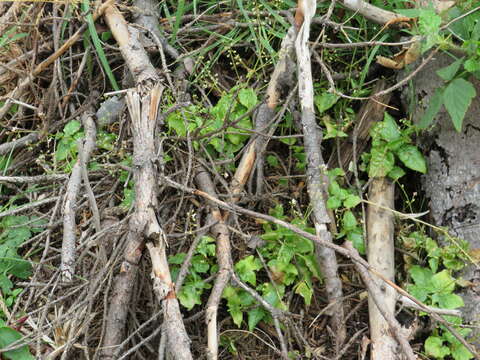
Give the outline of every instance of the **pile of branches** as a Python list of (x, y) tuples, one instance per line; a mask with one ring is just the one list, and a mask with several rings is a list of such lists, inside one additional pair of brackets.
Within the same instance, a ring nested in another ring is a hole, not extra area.
[[(416, 358), (409, 342), (412, 330), (402, 327), (394, 315), (397, 300), (426, 312), (450, 329), (474, 355), (476, 351), (433, 310), (425, 306), (394, 283), (393, 260), (393, 185), (385, 179), (377, 179), (370, 184), (367, 231), (369, 240), (369, 263), (347, 242), (341, 246), (332, 241), (336, 220), (326, 207), (328, 166), (344, 166), (356, 162), (372, 123), (381, 119), (392, 92), (402, 84), (387, 88), (384, 82), (378, 82), (372, 95), (365, 100), (359, 115), (352, 146), (347, 144), (326, 163), (322, 151), (322, 133), (315, 120), (310, 45), (310, 24), (315, 24), (323, 30), (345, 26), (331, 21), (335, 0), (322, 17), (315, 17), (316, 1), (300, 1), (297, 9), (278, 12), (291, 26), (280, 45), (277, 63), (271, 70), (262, 102), (248, 112), (255, 124), (244, 147), (231, 159), (217, 162), (192, 144), (203, 135), (188, 132), (182, 137), (166, 133), (165, 122), (169, 115), (198, 102), (208, 106), (212, 99), (197, 85), (188, 81), (203, 65), (192, 53), (195, 47), (207, 47), (213, 38), (202, 38), (192, 25), (204, 20), (218, 36), (233, 27), (247, 27), (253, 24), (238, 22), (236, 12), (225, 12), (217, 17), (184, 15), (176, 32), (178, 47), (171, 46), (165, 37), (171, 29), (166, 21), (160, 21), (154, 4), (148, 0), (135, 0), (131, 8), (108, 0), (91, 11), (82, 7), (86, 21), (75, 20), (65, 33), (58, 18), (79, 10), (56, 4), (11, 2), (0, 4), (2, 31), (15, 24), (27, 34), (1, 52), (0, 155), (10, 162), (0, 179), (5, 191), (1, 202), (16, 205), (3, 208), (0, 218), (26, 213), (45, 220), (45, 228), (21, 246), (22, 255), (32, 261), (33, 273), (28, 280), (17, 285), (24, 287), (12, 310), (4, 309), (8, 325), (19, 330), (24, 336), (3, 351), (27, 345), (36, 358), (87, 359), (165, 358), (186, 359), (205, 355), (209, 359), (218, 359), (220, 332), (231, 326), (221, 301), (223, 291), (229, 284), (247, 291), (271, 316), (273, 325), (265, 327), (270, 334), (250, 336), (248, 344), (239, 344), (240, 353), (288, 360), (290, 351), (309, 352), (318, 358), (348, 358), (355, 344), (366, 354), (366, 343), (359, 340), (368, 330), (359, 310), (366, 301), (351, 306), (359, 291), (341, 281), (338, 259), (353, 265), (367, 291), (370, 304), (370, 338), (378, 359)], [(274, 223), (314, 242), (325, 287), (316, 290), (327, 300), (319, 301), (304, 314), (301, 306), (287, 311), (272, 306), (234, 271), (235, 243), (250, 241), (259, 220)], [(264, 176), (266, 148), (275, 140), (274, 131), (287, 110), (293, 112), (304, 145), (307, 161), (305, 180), (311, 214), (315, 235), (265, 213), (273, 202), (271, 189), (276, 177)], [(206, 233), (215, 239), (218, 268), (208, 297), (198, 312), (182, 313), (177, 296), (188, 273), (195, 247)], [(108, 46), (108, 60), (124, 89), (105, 94), (104, 76), (84, 78), (93, 51), (82, 43), (86, 31), (95, 32), (94, 21), (98, 30), (107, 26), (117, 44)], [(77, 156), (65, 168), (52, 167), (56, 143), (53, 138), (72, 120), (80, 121), (85, 133), (75, 143)], [(381, 25), (403, 21), (397, 15), (355, 0), (338, 2)], [(342, 76), (331, 71), (322, 56), (323, 49), (335, 46), (319, 42), (313, 45), (314, 57), (335, 94), (335, 79)], [(111, 157), (100, 156), (99, 133), (105, 127), (118, 134)], [(134, 201), (131, 207), (120, 206), (123, 182), (120, 176), (122, 172), (134, 181)], [(185, 250), (187, 254), (174, 283), (167, 256)], [(218, 133), (242, 120), (226, 118)], [(119, 161), (119, 152), (132, 153), (130, 164)], [(227, 89), (234, 85), (228, 73), (220, 85)], [(227, 164), (234, 165), (221, 173), (218, 169)], [(309, 328), (322, 315), (325, 321)], [(100, 164), (95, 167), (89, 165), (93, 158)]]

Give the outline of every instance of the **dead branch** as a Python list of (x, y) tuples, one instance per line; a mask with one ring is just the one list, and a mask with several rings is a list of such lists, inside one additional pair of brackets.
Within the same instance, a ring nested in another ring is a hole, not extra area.
[[(325, 207), (327, 182), (326, 177), (326, 169), (321, 152), (322, 134), (316, 123), (313, 101), (313, 82), (312, 78), (310, 52), (308, 46), (311, 20), (315, 13), (316, 1), (308, 0), (303, 0), (298, 8), (303, 10), (303, 23), (299, 31), (295, 46), (298, 66), (299, 95), (301, 107), (301, 119), (303, 131), (305, 152), (307, 156), (307, 189), (313, 209), (313, 216), (317, 237), (331, 243), (332, 238), (326, 224), (331, 221)], [(331, 248), (320, 246), (316, 242), (316, 254), (325, 282), (328, 299), (330, 303), (335, 303), (330, 313), (332, 326), (336, 336), (335, 342), (337, 351), (344, 342), (346, 335), (346, 330), (344, 322), (343, 298), (342, 283), (338, 274), (338, 267), (335, 253)]]
[[(224, 218), (216, 204), (211, 204), (212, 217), (217, 223), (211, 227), (212, 234), (216, 239), (216, 252), (219, 269), (217, 276), (206, 306), (206, 312), (205, 316), (207, 325), (208, 347), (207, 358), (213, 360), (218, 359), (218, 339), (219, 335), (217, 327), (217, 318), (218, 308), (224, 288), (230, 280), (233, 269), (231, 254), (231, 248), (229, 235), (229, 231), (225, 223)], [(204, 168), (200, 168), (197, 172), (195, 180), (200, 188), (207, 193), (216, 197), (214, 185), (209, 175)]]
[(110, 6), (105, 11), (105, 19), (120, 48), (121, 53), (138, 87), (137, 91), (127, 91), (127, 102), (132, 124), (134, 150), (133, 154), (135, 187), (135, 211), (131, 219), (124, 259), (114, 285), (114, 292), (111, 299), (104, 340), (104, 350), (103, 355), (107, 358), (115, 358), (119, 350), (115, 347), (121, 343), (134, 283), (136, 278), (144, 244), (146, 239), (153, 239), (155, 243), (155, 282), (157, 298), (161, 301), (164, 313), (164, 323), (167, 336), (167, 352), (175, 359), (192, 359), (189, 347), (190, 341), (185, 330), (171, 277), (166, 255), (166, 240), (155, 213), (158, 206), (157, 198), (158, 192), (156, 181), (158, 170), (156, 164), (157, 154), (155, 142), (155, 133), (158, 109), (164, 88), (144, 49), (139, 42), (139, 31), (132, 27), (128, 27), (126, 21), (116, 7)]
[[(395, 279), (394, 252), (394, 231), (393, 214), (374, 205), (370, 205), (367, 210), (367, 225), (368, 247), (367, 256), (370, 265), (375, 268), (393, 283)], [(390, 324), (376, 305), (373, 296), (369, 296), (369, 304), (370, 338), (372, 343), (371, 360), (392, 359), (398, 359), (397, 343), (389, 331)], [(370, 184), (369, 195), (370, 201), (377, 203), (390, 208), (394, 208), (394, 184), (384, 178), (374, 178)], [(384, 305), (383, 311), (387, 312), (389, 317), (393, 318), (395, 314), (396, 292), (393, 288), (386, 286), (378, 279), (373, 279), (371, 286), (377, 288), (377, 293), (381, 295), (381, 300)]]

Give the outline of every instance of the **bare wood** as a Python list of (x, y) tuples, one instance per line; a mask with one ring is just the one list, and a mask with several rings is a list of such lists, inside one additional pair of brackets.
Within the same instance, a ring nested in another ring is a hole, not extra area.
[(133, 155), (135, 187), (135, 211), (130, 221), (128, 238), (120, 273), (115, 280), (114, 291), (109, 308), (105, 335), (103, 356), (107, 358), (116, 358), (120, 349), (115, 349), (122, 340), (134, 282), (138, 271), (138, 267), (146, 239), (154, 239), (156, 255), (154, 284), (157, 297), (161, 301), (164, 313), (164, 324), (166, 336), (166, 350), (172, 359), (191, 360), (190, 341), (186, 332), (171, 278), (166, 255), (166, 240), (155, 213), (158, 203), (157, 175), (158, 171), (156, 164), (157, 155), (155, 141), (155, 133), (158, 110), (164, 88), (145, 50), (140, 43), (138, 30), (128, 26), (122, 15), (115, 6), (109, 6), (105, 11), (105, 19), (120, 48), (121, 53), (137, 85), (137, 89), (127, 91), (127, 103), (132, 123), (133, 142), (134, 148)]
[(71, 281), (75, 273), (76, 253), (76, 233), (77, 229), (76, 222), (76, 203), (82, 180), (82, 161), (87, 165), (92, 152), (96, 146), (96, 126), (92, 116), (85, 114), (82, 122), (85, 129), (85, 141), (82, 147), (83, 153), (77, 160), (73, 168), (67, 185), (63, 210), (63, 234), (60, 269), (62, 273), (62, 277), (64, 281)]
[[(407, 340), (405, 332), (394, 316), (389, 310), (387, 305), (384, 300), (383, 292), (371, 276), (369, 272), (363, 267), (359, 263), (355, 262), (355, 266), (368, 290), (369, 296), (369, 302), (372, 301), (375, 305), (381, 315), (388, 325), (388, 329), (385, 331), (390, 331), (398, 342), (404, 354), (408, 360), (416, 360), (417, 358)], [(355, 257), (359, 257), (357, 250), (354, 249), (351, 242), (346, 241), (343, 246), (355, 255)], [(394, 357), (391, 359), (396, 359), (399, 357)], [(378, 356), (374, 359), (380, 359)], [(377, 274), (381, 274), (378, 270)], [(387, 359), (386, 357), (381, 359)]]
[[(375, 205), (369, 205), (367, 209), (367, 226), (368, 248), (367, 255), (369, 264), (380, 272), (385, 277), (393, 282), (395, 277), (394, 258), (394, 214)], [(376, 305), (372, 296), (369, 296), (369, 303), (370, 337), (372, 343), (371, 360), (393, 359), (399, 359), (398, 345), (389, 330), (390, 328), (389, 324)], [(394, 208), (394, 184), (385, 178), (374, 178), (371, 183), (369, 191), (369, 200), (374, 203), (385, 207)], [(384, 304), (384, 311), (388, 313), (390, 317), (394, 317), (396, 300), (396, 291), (392, 288), (385, 285), (380, 279), (373, 280), (372, 286), (376, 286)]]
[(383, 25), (396, 19), (401, 17), (401, 15), (380, 8), (370, 4), (362, 0), (338, 0), (339, 4), (340, 3), (352, 11), (357, 12), (363, 16), (367, 19), (376, 23)]
[[(316, 123), (313, 102), (313, 84), (310, 53), (308, 46), (311, 20), (315, 13), (316, 5), (316, 0), (303, 0), (302, 5), (304, 20), (296, 40), (296, 50), (298, 67), (299, 95), (302, 113), (301, 117), (304, 139), (305, 152), (307, 156), (307, 189), (313, 209), (314, 222), (317, 236), (327, 242), (332, 242), (332, 237), (326, 225), (331, 222), (325, 206), (325, 193), (327, 181), (326, 176), (326, 169), (321, 152), (322, 134)], [(338, 274), (338, 266), (335, 252), (329, 247), (321, 246), (316, 242), (316, 253), (322, 273), (325, 278), (325, 282), (328, 301), (333, 304), (330, 313), (332, 326), (336, 336), (335, 340), (337, 353), (346, 336), (346, 330), (344, 322), (343, 298), (342, 283)]]
[[(205, 319), (207, 326), (207, 339), (208, 343), (207, 358), (211, 360), (216, 360), (218, 357), (218, 339), (219, 335), (217, 325), (217, 318), (218, 308), (224, 288), (230, 280), (233, 270), (233, 264), (231, 256), (231, 248), (228, 228), (220, 211), (216, 204), (210, 203), (212, 215), (213, 219), (218, 222), (211, 228), (212, 235), (216, 238), (216, 252), (219, 269), (217, 276), (206, 306), (206, 312)], [(214, 186), (209, 175), (204, 168), (200, 168), (195, 179), (198, 185), (202, 190), (211, 195), (216, 197)]]

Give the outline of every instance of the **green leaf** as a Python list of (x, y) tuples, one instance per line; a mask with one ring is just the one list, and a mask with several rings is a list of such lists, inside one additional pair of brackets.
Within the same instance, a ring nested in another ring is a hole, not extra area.
[(366, 252), (365, 244), (363, 236), (361, 229), (358, 228), (354, 230), (347, 233), (347, 240), (351, 241), (354, 248), (358, 250), (360, 254), (364, 255)]
[(426, 162), (422, 154), (416, 146), (406, 144), (397, 150), (397, 155), (404, 165), (411, 169), (419, 172), (425, 174), (427, 171)]
[(470, 58), (465, 61), (464, 66), (465, 70), (472, 73), (476, 72), (480, 70), (480, 62), (478, 58)]
[(197, 252), (205, 257), (211, 257), (215, 256), (216, 247), (215, 244), (215, 239), (209, 236), (202, 236), (202, 238), (200, 242), (197, 247)]
[(330, 209), (335, 209), (339, 208), (342, 204), (342, 201), (336, 197), (334, 196), (330, 196), (327, 201), (327, 208)]
[(266, 158), (267, 162), (271, 167), (275, 167), (275, 168), (279, 166), (279, 162), (277, 157), (274, 155), (268, 155)]
[(417, 265), (413, 265), (409, 270), (409, 273), (416, 285), (426, 288), (432, 288), (432, 285), (431, 280), (433, 276), (433, 274), (431, 270), (430, 269), (421, 267)]
[(473, 358), (475, 358), (463, 344), (455, 344), (452, 346), (451, 353), (452, 357), (456, 360), (469, 360)]
[(436, 71), (437, 73), (443, 80), (448, 81), (452, 80), (458, 71), (464, 60), (464, 58), (460, 58), (455, 61), (449, 65), (443, 68)]
[(422, 46), (422, 53), (429, 49), (439, 41), (439, 33), (441, 22), (441, 16), (437, 15), (433, 7), (428, 9), (421, 9), (419, 12), (419, 18), (418, 22), (420, 34), (425, 36), (426, 38)]
[(79, 131), (81, 127), (81, 123), (79, 121), (75, 120), (72, 120), (66, 124), (63, 131), (66, 137), (67, 136), (72, 136), (77, 132)]
[(348, 231), (350, 231), (356, 228), (357, 226), (357, 221), (354, 215), (351, 211), (346, 211), (343, 216), (342, 220), (343, 230)]
[(176, 134), (179, 136), (186, 136), (187, 131), (185, 122), (183, 118), (180, 113), (181, 112), (175, 112), (167, 116), (166, 122), (168, 127), (175, 130)]
[(302, 296), (304, 300), (306, 305), (310, 305), (313, 294), (313, 290), (304, 280), (297, 285), (295, 289), (295, 293), (300, 295)]
[(237, 325), (237, 327), (241, 327), (241, 325), (243, 321), (243, 313), (240, 309), (236, 308), (229, 308), (228, 311), (232, 317), (232, 319), (235, 325)]
[(261, 307), (257, 307), (253, 309), (249, 311), (248, 311), (247, 315), (248, 319), (248, 325), (249, 331), (253, 331), (258, 323), (265, 317), (266, 313)]
[(325, 92), (320, 95), (316, 95), (314, 98), (314, 101), (320, 114), (331, 108), (338, 100), (339, 96), (336, 95), (328, 92)]
[(198, 273), (205, 273), (209, 271), (210, 265), (205, 257), (201, 255), (196, 255), (192, 257), (192, 259), (191, 264), (194, 271)]
[(257, 97), (257, 96), (254, 90), (250, 88), (246, 89), (242, 89), (240, 90), (238, 95), (240, 104), (244, 106), (249, 110), (253, 108), (257, 103), (258, 102)]
[(202, 292), (202, 291), (197, 289), (193, 284), (184, 284), (181, 290), (178, 295), (178, 298), (180, 302), (183, 306), (189, 310), (191, 310), (195, 305), (199, 305), (202, 303), (201, 300), (200, 296)]
[(261, 261), (252, 255), (250, 255), (237, 262), (235, 266), (235, 270), (238, 274), (242, 281), (249, 283), (254, 286), (256, 285), (256, 276), (255, 272), (262, 268)]
[[(9, 327), (0, 327), (0, 348), (4, 348), (22, 338), (22, 335), (17, 331)], [(8, 351), (2, 353), (2, 357), (6, 359), (13, 360), (34, 360), (34, 358), (31, 354), (29, 350), (28, 346), (24, 345), (17, 349)]]
[(401, 134), (399, 129), (394, 119), (391, 115), (386, 112), (384, 114), (384, 121), (376, 125), (379, 127), (379, 133), (382, 139), (386, 140), (387, 142), (391, 142), (396, 140), (400, 138)]
[(61, 161), (67, 159), (72, 152), (76, 149), (76, 144), (74, 140), (70, 138), (63, 138), (58, 144), (55, 154), (55, 157), (57, 161)]
[(445, 107), (450, 115), (455, 128), (459, 132), (461, 132), (463, 120), (472, 100), (476, 95), (476, 90), (472, 84), (464, 79), (459, 78), (453, 80), (446, 88), (443, 94), (443, 100)]
[(450, 351), (448, 347), (443, 345), (443, 342), (441, 338), (434, 336), (430, 336), (425, 342), (425, 350), (427, 354), (427, 355), (432, 356), (437, 359), (442, 359), (446, 356), (450, 354)]
[(464, 304), (463, 299), (459, 296), (455, 294), (451, 293), (447, 294), (438, 294), (437, 300), (439, 305), (439, 307), (447, 309), (456, 309), (464, 306)]
[(0, 274), (0, 287), (4, 295), (6, 294), (10, 294), (12, 287), (13, 289), (13, 284), (11, 280), (4, 274)]
[(168, 263), (171, 264), (179, 265), (183, 264), (187, 254), (183, 252), (173, 255), (169, 256), (168, 259)]
[(401, 168), (397, 166), (394, 166), (392, 170), (387, 174), (391, 179), (395, 181), (399, 179), (405, 175), (405, 171)]
[(356, 195), (351, 194), (347, 196), (348, 197), (344, 200), (343, 205), (348, 209), (353, 208), (358, 205), (361, 201), (361, 199), (360, 197)]
[(436, 116), (440, 110), (443, 103), (443, 96), (444, 88), (442, 87), (436, 89), (433, 95), (430, 99), (428, 107), (424, 113), (417, 126), (421, 129), (426, 129), (433, 121)]
[(431, 282), (434, 287), (435, 291), (440, 293), (452, 293), (455, 287), (455, 281), (451, 275), (450, 274), (448, 270), (442, 270), (442, 271), (433, 275), (431, 279)]
[(368, 174), (370, 178), (377, 177), (384, 177), (393, 169), (395, 160), (392, 152), (387, 151), (385, 147), (374, 147), (371, 151), (371, 157), (369, 165)]

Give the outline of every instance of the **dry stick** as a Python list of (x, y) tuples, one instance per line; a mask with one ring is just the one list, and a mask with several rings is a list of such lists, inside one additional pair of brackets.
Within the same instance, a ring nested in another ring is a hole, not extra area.
[[(331, 222), (325, 206), (326, 174), (326, 166), (322, 158), (321, 149), (322, 134), (316, 122), (313, 104), (313, 82), (311, 70), (310, 53), (308, 46), (311, 19), (314, 15), (316, 7), (316, 0), (304, 0), (302, 8), (304, 21), (299, 31), (296, 42), (296, 50), (298, 66), (299, 88), (299, 95), (302, 113), (301, 118), (303, 130), (305, 152), (307, 156), (307, 189), (313, 209), (314, 222), (317, 236), (327, 242), (331, 242), (332, 238), (326, 224)], [(338, 266), (335, 253), (330, 247), (320, 246), (316, 242), (316, 253), (325, 281), (328, 301), (335, 304), (330, 312), (332, 326), (336, 336), (336, 351), (338, 352), (346, 337), (346, 330), (344, 322), (343, 298), (342, 283), (338, 274)]]
[[(75, 220), (76, 216), (76, 203), (82, 180), (82, 166), (80, 156), (73, 168), (67, 185), (63, 210), (63, 236), (61, 256), (61, 262), (60, 269), (62, 273), (62, 280), (67, 282), (71, 281), (75, 273), (76, 251), (76, 224)], [(84, 115), (82, 121), (86, 132), (85, 141), (83, 148), (84, 152), (82, 158), (85, 163), (88, 163), (90, 156), (96, 145), (96, 128), (94, 120), (89, 115)]]
[(360, 14), (369, 20), (382, 25), (393, 21), (398, 18), (401, 18), (402, 16), (398, 14), (379, 8), (366, 2), (362, 0), (336, 0), (340, 3), (349, 9)]
[[(216, 238), (216, 252), (219, 268), (215, 282), (207, 303), (206, 310), (206, 319), (208, 339), (207, 359), (214, 360), (218, 359), (218, 341), (217, 316), (218, 308), (224, 288), (228, 284), (233, 270), (229, 232), (224, 219), (217, 205), (210, 204), (213, 219), (218, 222), (211, 228), (212, 235)], [(212, 196), (216, 197), (214, 185), (209, 175), (202, 166), (197, 172), (195, 179), (199, 187), (204, 191)]]
[[(84, 153), (83, 145), (81, 139), (77, 143), (78, 151), (78, 155), (80, 163), (81, 169), (81, 177), (82, 175), (84, 185), (90, 205), (90, 210), (92, 211), (92, 215), (96, 232), (97, 233), (101, 232), (100, 216), (99, 212), (94, 193), (91, 186), (88, 176), (87, 165), (88, 164), (83, 157), (83, 151)], [(90, 125), (95, 125), (92, 119), (92, 123)]]
[[(367, 255), (369, 264), (375, 268), (393, 283), (395, 277), (394, 254), (394, 218), (393, 214), (374, 205), (370, 205), (367, 210), (367, 224), (368, 248)], [(389, 323), (382, 313), (375, 304), (376, 300), (371, 296), (369, 296), (369, 310), (370, 338), (372, 343), (371, 360), (394, 359), (398, 359), (399, 355), (396, 341), (389, 332)], [(386, 207), (394, 208), (394, 184), (385, 178), (373, 178), (370, 185), (369, 194), (369, 200)], [(376, 292), (381, 294), (384, 305), (384, 311), (387, 312), (389, 317), (393, 318), (395, 313), (396, 296), (396, 292), (393, 288), (386, 286), (378, 279), (372, 280), (371, 287), (376, 287)]]
[[(368, 290), (369, 296), (369, 302), (373, 301), (379, 312), (381, 314), (388, 324), (388, 328), (384, 328), (381, 330), (386, 332), (391, 331), (409, 360), (416, 360), (416, 357), (404, 334), (401, 326), (395, 318), (390, 308), (392, 304), (385, 304), (384, 291), (381, 291), (379, 286), (372, 278), (369, 272), (364, 267), (357, 263), (353, 263), (362, 278), (364, 283)], [(343, 246), (358, 257), (359, 257), (358, 252), (353, 247), (351, 242), (346, 241)], [(396, 356), (394, 357), (388, 357), (388, 359), (395, 359), (399, 357)], [(377, 359), (387, 359), (387, 358), (374, 357)], [(389, 353), (389, 356), (394, 354)], [(391, 344), (387, 345), (391, 347)]]
[[(70, 48), (82, 35), (87, 28), (89, 26), (85, 23), (54, 53), (35, 67), (31, 74), (23, 79), (19, 80), (19, 84), (9, 95), (4, 105), (0, 109), (0, 121), (6, 115), (13, 103), (11, 102), (9, 98), (19, 98), (30, 82)], [(100, 6), (93, 14), (93, 19), (95, 22), (114, 1), (112, 0), (108, 0)]]
[(213, 197), (202, 191), (184, 186), (164, 176), (160, 176), (162, 181), (168, 186), (199, 196), (217, 204), (219, 207), (232, 212), (244, 214), (251, 217), (265, 220), (281, 226), (297, 234), (323, 246), (329, 248), (350, 259), (363, 267), (392, 287), (399, 293), (420, 307), (422, 311), (429, 313), (433, 319), (437, 321), (443, 325), (473, 354), (476, 359), (480, 360), (480, 356), (476, 351), (473, 346), (466, 341), (447, 321), (434, 312), (430, 311), (429, 307), (424, 304), (415, 298), (406, 291), (385, 277), (369, 264), (355, 252), (335, 244), (329, 241), (304, 231), (293, 225), (269, 215), (246, 209), (234, 204), (230, 204)]
[(154, 211), (157, 207), (157, 177), (155, 135), (158, 108), (164, 88), (144, 49), (139, 43), (138, 30), (128, 26), (125, 20), (116, 7), (110, 6), (105, 11), (105, 19), (120, 48), (121, 53), (135, 80), (138, 91), (127, 91), (127, 103), (132, 122), (134, 154), (133, 154), (135, 186), (135, 211), (130, 220), (128, 238), (120, 273), (115, 280), (114, 291), (109, 308), (104, 341), (105, 348), (103, 353), (106, 358), (117, 358), (115, 348), (122, 340), (134, 284), (138, 272), (138, 268), (146, 238), (156, 240), (156, 245), (150, 244), (149, 249), (152, 255), (152, 262), (155, 258), (154, 279), (155, 291), (164, 311), (164, 324), (167, 337), (167, 350), (173, 359), (184, 360), (191, 360), (190, 342), (185, 329), (171, 278), (166, 255), (166, 242)]
[(27, 183), (36, 184), (40, 183), (45, 182), (49, 183), (57, 181), (62, 181), (68, 179), (69, 175), (65, 174), (52, 174), (48, 175), (28, 176), (0, 176), (0, 183), (4, 182), (7, 183), (13, 183), (22, 184)]

